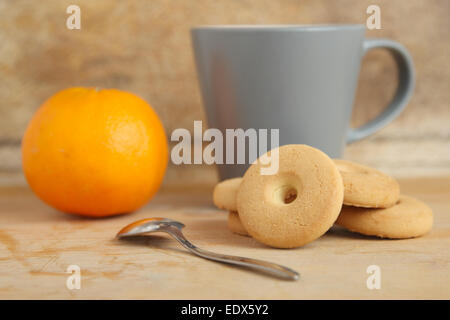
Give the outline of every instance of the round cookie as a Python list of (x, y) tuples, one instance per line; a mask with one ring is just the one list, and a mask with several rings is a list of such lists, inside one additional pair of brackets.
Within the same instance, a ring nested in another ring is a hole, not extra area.
[(270, 175), (261, 174), (262, 163), (255, 161), (246, 172), (239, 188), (237, 196), (237, 204), (240, 220), (250, 236), (267, 245), (279, 248), (288, 248), (299, 247), (316, 239), (325, 233), (334, 223), (340, 212), (343, 200), (343, 185), (341, 176), (334, 162), (322, 151), (306, 145), (285, 145), (278, 149), (279, 168), (277, 173)]
[(240, 220), (238, 212), (233, 211), (229, 211), (228, 218), (228, 228), (229, 228), (231, 232), (241, 235), (245, 236), (249, 236), (248, 232), (246, 230), (242, 224)]
[(234, 178), (225, 180), (217, 184), (214, 189), (213, 194), (213, 202), (218, 208), (227, 210), (232, 211), (237, 211), (236, 197), (237, 191), (242, 180), (239, 176), (238, 178)]
[(333, 159), (338, 168), (342, 176), (344, 187), (344, 204), (347, 205), (359, 207), (374, 208), (387, 208), (392, 206), (399, 200), (400, 188), (398, 182), (393, 178), (375, 169), (349, 161), (338, 159)]
[(339, 225), (351, 231), (371, 236), (375, 236), (383, 238), (399, 239), (417, 237), (425, 234), (431, 229), (433, 222), (432, 210), (424, 203), (411, 197), (401, 195), (397, 204), (392, 207), (385, 209), (373, 209), (344, 206), (336, 222)]

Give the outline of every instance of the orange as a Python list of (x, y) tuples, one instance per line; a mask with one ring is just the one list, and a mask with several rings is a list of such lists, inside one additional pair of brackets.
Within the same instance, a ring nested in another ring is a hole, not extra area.
[(49, 98), (38, 110), (29, 123), (22, 141), (22, 161), (24, 173), (31, 188), (44, 202), (61, 211), (92, 217), (101, 217), (131, 212), (141, 207), (156, 193), (162, 182), (168, 161), (168, 149), (166, 137), (162, 124), (154, 110), (142, 99), (133, 94), (115, 89), (71, 88), (61, 91)]

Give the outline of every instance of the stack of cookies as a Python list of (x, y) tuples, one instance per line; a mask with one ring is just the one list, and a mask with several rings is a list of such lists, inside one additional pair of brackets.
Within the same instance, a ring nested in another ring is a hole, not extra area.
[(257, 161), (248, 169), (243, 178), (236, 178), (223, 181), (216, 185), (213, 195), (214, 204), (219, 208), (229, 211), (228, 226), (231, 231), (237, 234), (250, 236), (267, 245), (279, 248), (288, 248), (299, 247), (320, 237), (335, 223), (353, 232), (383, 238), (399, 239), (417, 237), (425, 234), (432, 228), (433, 218), (431, 209), (421, 201), (401, 194), (398, 182), (391, 177), (375, 169), (345, 160), (331, 159), (322, 151), (306, 145), (288, 145), (278, 148), (279, 170), (275, 175), (261, 175), (261, 162)]

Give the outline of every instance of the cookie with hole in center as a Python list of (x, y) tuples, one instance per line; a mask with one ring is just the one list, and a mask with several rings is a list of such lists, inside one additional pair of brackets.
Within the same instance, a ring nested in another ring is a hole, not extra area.
[(242, 235), (245, 236), (249, 236), (248, 232), (246, 230), (242, 224), (240, 220), (238, 212), (233, 211), (229, 211), (228, 218), (228, 227), (230, 231), (236, 234)]
[(423, 202), (411, 197), (401, 195), (399, 201), (393, 206), (389, 208), (379, 209), (361, 208), (349, 206), (343, 206), (342, 210), (336, 222), (336, 224), (341, 226), (351, 231), (366, 235), (384, 238), (398, 239), (418, 237), (427, 233), (431, 230), (433, 222), (433, 217), (432, 210)]
[[(343, 185), (341, 176), (334, 162), (322, 151), (306, 145), (286, 145), (278, 148), (278, 171), (271, 175), (265, 175), (260, 172), (264, 164), (258, 160), (254, 162), (246, 172), (240, 185), (237, 196), (237, 204), (240, 220), (250, 236), (269, 246), (280, 248), (292, 248), (304, 245), (316, 239), (322, 235), (333, 225), (339, 214), (343, 201)], [(268, 156), (270, 157), (273, 151), (269, 151)]]
[(400, 192), (400, 188), (398, 183), (395, 179), (384, 173), (376, 169), (359, 164), (350, 161), (338, 159), (334, 159), (335, 162), (342, 176), (344, 187), (344, 204), (351, 206), (371, 208), (387, 208), (395, 205), (399, 198)]
[(234, 178), (221, 181), (215, 187), (213, 193), (213, 202), (218, 208), (227, 210), (232, 211), (237, 211), (236, 197), (237, 191), (243, 178), (239, 177), (238, 178)]

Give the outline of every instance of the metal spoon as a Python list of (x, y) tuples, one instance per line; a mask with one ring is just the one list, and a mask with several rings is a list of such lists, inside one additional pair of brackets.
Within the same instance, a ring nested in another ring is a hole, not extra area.
[(205, 250), (199, 248), (187, 240), (182, 233), (181, 230), (185, 225), (177, 221), (165, 218), (150, 218), (137, 221), (132, 223), (120, 230), (116, 237), (120, 239), (127, 237), (141, 235), (156, 232), (163, 232), (167, 233), (177, 240), (187, 249), (191, 252), (203, 258), (220, 262), (242, 266), (265, 272), (275, 276), (290, 280), (298, 280), (299, 274), (295, 271), (289, 268), (276, 264), (264, 261), (242, 257), (218, 254)]

